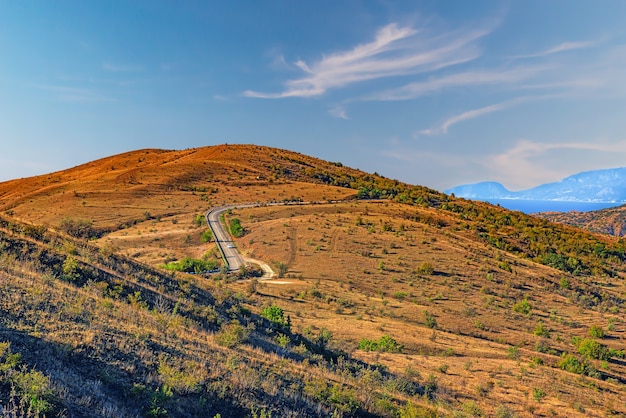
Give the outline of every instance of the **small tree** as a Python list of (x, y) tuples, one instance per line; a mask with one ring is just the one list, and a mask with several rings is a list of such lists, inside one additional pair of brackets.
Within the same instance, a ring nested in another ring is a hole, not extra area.
[(329, 344), (333, 337), (332, 332), (326, 328), (322, 328), (319, 333), (319, 334), (317, 338), (317, 344), (322, 348), (320, 349), (325, 350), (328, 345)]
[(207, 243), (211, 241), (213, 239), (213, 235), (210, 229), (204, 230), (201, 236), (201, 240), (203, 243)]
[(75, 281), (80, 277), (79, 273), (78, 262), (74, 256), (70, 255), (66, 257), (66, 258), (62, 265), (63, 277), (66, 280), (71, 281)]
[(277, 261), (276, 266), (278, 270), (278, 277), (281, 278), (285, 277), (288, 271), (288, 267), (287, 264), (281, 262), (278, 262)]
[(289, 330), (291, 325), (291, 321), (289, 316), (285, 317), (283, 309), (275, 305), (271, 305), (271, 306), (264, 308), (261, 313), (261, 316), (267, 319), (273, 323), (285, 328)]

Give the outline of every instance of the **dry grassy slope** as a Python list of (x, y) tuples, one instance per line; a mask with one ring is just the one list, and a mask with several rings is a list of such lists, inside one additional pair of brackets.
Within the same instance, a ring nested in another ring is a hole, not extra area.
[[(362, 416), (381, 415), (384, 411), (362, 402), (366, 394), (376, 393), (401, 408), (408, 396), (418, 394), (423, 388), (414, 377), (376, 372), (378, 381), (361, 384), (361, 377), (375, 369), (373, 364), (359, 361), (326, 349), (317, 343), (314, 334), (305, 338), (258, 316), (262, 303), (251, 299), (252, 313), (242, 305), (243, 296), (232, 291), (224, 282), (186, 275), (173, 276), (116, 255), (112, 255), (69, 237), (0, 217), (0, 343), (10, 343), (11, 352), (20, 354), (19, 364), (10, 364), (4, 352), (0, 352), (0, 404), (10, 416), (38, 416), (20, 405), (20, 398), (28, 405), (32, 399), (45, 400), (49, 405), (43, 416), (94, 417), (212, 417), (219, 413), (224, 417), (250, 416), (253, 411), (267, 411), (279, 416), (330, 416), (334, 410)], [(46, 377), (43, 384), (20, 378), (27, 371), (31, 377), (34, 371)], [(68, 260), (73, 260), (75, 267), (68, 270)], [(424, 410), (433, 409), (420, 399)]]
[(574, 211), (565, 213), (550, 212), (537, 214), (537, 216), (547, 219), (551, 221), (574, 226), (591, 231), (621, 237), (626, 236), (626, 206), (620, 206), (620, 207), (605, 209), (597, 211), (585, 212), (578, 212)]
[(310, 200), (343, 198), (355, 192), (335, 187), (319, 187), (319, 182), (303, 173), (304, 168), (313, 167), (335, 171), (348, 171), (358, 175), (362, 173), (299, 154), (271, 148), (241, 145), (221, 145), (180, 151), (140, 150), (109, 157), (56, 173), (0, 183), (0, 208), (24, 220), (55, 226), (65, 217), (81, 217), (94, 221), (96, 227), (111, 230), (123, 224), (141, 219), (148, 213), (152, 216), (173, 215), (203, 210), (212, 204), (230, 203), (241, 201), (263, 201), (288, 199), (294, 197)]
[[(147, 295), (189, 300), (189, 290), (205, 296), (184, 307), (183, 318), (192, 318), (195, 311), (216, 306), (221, 319), (247, 311), (230, 306), (244, 304), (254, 315), (269, 304), (278, 304), (290, 314), (295, 328), (314, 341), (324, 328), (333, 331), (333, 344), (367, 364), (378, 364), (394, 373), (392, 379), (362, 370), (349, 361), (329, 367), (293, 335), (285, 349), (276, 348), (286, 340), (261, 328), (252, 338), (264, 342), (227, 349), (217, 346), (212, 330), (185, 322), (170, 335), (160, 335), (158, 314), (124, 298), (113, 298), (88, 286), (69, 285), (42, 273), (43, 262), (30, 260), (24, 273), (2, 266), (9, 288), (20, 288), (18, 301), (7, 291), (1, 299), (8, 313), (17, 302), (33, 320), (25, 325), (15, 318), (8, 322), (6, 335), (19, 328), (22, 336), (56, 344), (67, 336), (62, 329), (75, 329), (82, 353), (95, 352), (93, 359), (128, 371), (140, 368), (141, 383), (152, 390), (165, 380), (158, 372), (158, 353), (177, 351), (176, 360), (190, 356), (209, 368), (201, 386), (215, 403), (245, 408), (256, 402), (282, 411), (297, 409), (302, 395), (323, 410), (357, 401), (359, 414), (394, 416), (407, 400), (446, 415), (501, 414), (513, 411), (519, 416), (600, 416), (623, 413), (625, 365), (623, 360), (589, 361), (599, 371), (591, 377), (565, 372), (558, 367), (561, 353), (577, 353), (571, 337), (585, 337), (592, 325), (601, 326), (609, 333), (601, 342), (614, 350), (625, 348), (623, 246), (614, 239), (592, 235), (484, 204), (450, 198), (424, 188), (409, 186), (292, 152), (262, 147), (225, 145), (181, 151), (144, 150), (111, 157), (59, 173), (0, 184), (0, 206), (16, 217), (55, 226), (66, 216), (91, 219), (99, 229), (115, 230), (98, 241), (103, 253), (118, 252), (153, 265), (188, 255), (198, 257), (210, 249), (199, 240), (201, 229), (193, 225), (194, 217), (209, 207), (223, 203), (299, 199), (312, 201), (341, 199), (354, 195), (356, 190), (333, 186), (355, 178), (371, 183), (374, 194), (391, 191), (396, 200), (416, 203), (366, 202), (235, 210), (248, 232), (237, 244), (252, 257), (287, 264), (291, 276), (287, 284), (263, 283), (247, 299), (241, 296), (253, 290), (248, 283), (213, 282), (191, 277), (175, 280), (180, 291), (160, 287), (161, 279), (156, 279)], [(362, 338), (377, 339), (387, 333), (406, 346), (404, 354), (374, 354), (355, 349)], [(219, 390), (250, 392), (252, 382), (262, 382), (263, 390), (252, 397), (222, 400)], [(91, 328), (111, 337), (123, 356), (111, 360), (103, 354), (111, 346), (91, 334)], [(119, 283), (134, 289), (134, 277), (155, 276), (151, 271), (120, 274)], [(53, 302), (42, 311), (39, 296), (46, 285), (53, 288)], [(531, 306), (529, 314), (515, 312), (514, 306), (525, 298)], [(574, 275), (542, 265), (536, 261), (558, 265), (582, 275)], [(534, 334), (540, 323), (548, 333), (542, 337)], [(52, 314), (79, 309), (79, 315)], [(423, 395), (436, 387), (430, 401)], [(129, 408), (120, 398), (117, 408)], [(9, 263), (22, 256), (15, 252)], [(308, 363), (321, 365), (310, 370)], [(91, 376), (95, 382), (107, 379)]]
[[(616, 350), (624, 349), (626, 344), (626, 323), (623, 318), (626, 289), (623, 277), (578, 277), (526, 260), (477, 240), (474, 231), (462, 227), (463, 222), (455, 215), (430, 208), (418, 208), (385, 202), (356, 202), (318, 206), (254, 208), (236, 211), (233, 215), (245, 220), (246, 236), (238, 240), (238, 246), (252, 257), (289, 265), (287, 284), (268, 284), (259, 291), (292, 314), (296, 327), (304, 332), (312, 325), (330, 329), (346, 350), (366, 361), (378, 361), (397, 373), (411, 368), (425, 377), (432, 373), (436, 376), (451, 410), (479, 409), (489, 416), (494, 416), (502, 405), (521, 416), (597, 416), (626, 413), (622, 400), (626, 393), (626, 362), (617, 358), (609, 362), (591, 361), (604, 377), (594, 380), (561, 370), (558, 366), (562, 353), (577, 353), (571, 337), (586, 338), (592, 325), (613, 329), (603, 343)], [(356, 349), (362, 339), (377, 339), (387, 333), (406, 346), (404, 354), (375, 355)], [(526, 298), (532, 308), (529, 314), (515, 312), (514, 306)], [(436, 329), (428, 327), (425, 311), (435, 317)], [(591, 307), (589, 295), (602, 294), (600, 303)], [(425, 262), (433, 266), (433, 274), (418, 272)], [(534, 335), (541, 323), (548, 334), (542, 336)]]

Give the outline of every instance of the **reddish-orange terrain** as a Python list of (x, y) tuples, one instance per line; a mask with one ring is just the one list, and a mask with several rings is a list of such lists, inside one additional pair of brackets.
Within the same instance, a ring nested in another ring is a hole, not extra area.
[[(468, 201), (293, 152), (251, 145), (223, 145), (178, 151), (137, 150), (46, 175), (0, 183), (0, 405), (28, 416), (233, 416), (494, 417), (626, 416), (626, 267), (626, 244), (621, 240), (477, 202)], [(189, 274), (173, 271), (185, 261), (219, 266), (221, 258), (201, 215), (213, 206), (258, 202), (258, 207), (234, 208), (223, 216), (228, 228), (234, 220), (243, 227), (232, 240), (245, 256), (273, 269), (273, 278), (254, 278), (254, 268), (236, 273)], [(262, 202), (302, 202), (298, 205), (264, 206)]]

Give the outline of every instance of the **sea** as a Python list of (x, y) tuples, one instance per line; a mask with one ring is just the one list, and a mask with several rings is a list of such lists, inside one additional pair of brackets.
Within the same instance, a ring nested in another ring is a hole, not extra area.
[(585, 212), (599, 210), (607, 208), (621, 206), (626, 203), (612, 202), (581, 202), (559, 201), (517, 200), (519, 199), (484, 199), (484, 201), (512, 210), (520, 211), (524, 213), (529, 214), (540, 212), (565, 212), (574, 211)]

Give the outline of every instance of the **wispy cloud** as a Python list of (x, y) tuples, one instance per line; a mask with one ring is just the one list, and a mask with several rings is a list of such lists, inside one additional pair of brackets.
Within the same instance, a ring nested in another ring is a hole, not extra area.
[(476, 40), (490, 33), (492, 29), (473, 29), (459, 30), (443, 34), (428, 34), (427, 30), (420, 30), (406, 26), (402, 27), (395, 23), (380, 28), (372, 42), (359, 45), (348, 51), (325, 56), (320, 60), (308, 65), (303, 59), (294, 63), (305, 75), (300, 78), (286, 81), (284, 91), (277, 93), (266, 93), (249, 90), (242, 93), (248, 97), (272, 99), (291, 97), (315, 97), (323, 94), (330, 89), (343, 87), (356, 83), (377, 79), (400, 76), (435, 70), (471, 61), (480, 56), (479, 50), (475, 43)]
[(554, 54), (575, 50), (581, 49), (588, 48), (595, 46), (600, 42), (597, 41), (581, 41), (577, 42), (564, 42), (558, 45), (537, 53), (524, 55), (517, 55), (513, 58), (528, 58), (543, 57)]
[(487, 106), (475, 109), (469, 110), (453, 116), (447, 119), (438, 126), (432, 128), (421, 130), (417, 133), (420, 135), (429, 135), (427, 136), (446, 134), (451, 126), (464, 121), (480, 117), (484, 115), (503, 110), (528, 102), (535, 101), (558, 98), (564, 95), (552, 95), (528, 96), (521, 97)]
[(431, 79), (424, 81), (410, 83), (398, 88), (391, 89), (372, 95), (364, 97), (363, 100), (372, 101), (396, 101), (413, 99), (430, 93), (453, 88), (503, 84), (511, 84), (532, 78), (539, 73), (551, 68), (547, 66), (526, 66), (518, 68), (497, 70), (489, 70), (467, 71)]
[(329, 112), (330, 115), (337, 118), (348, 120), (349, 118), (345, 109), (341, 106), (337, 106), (330, 109)]

